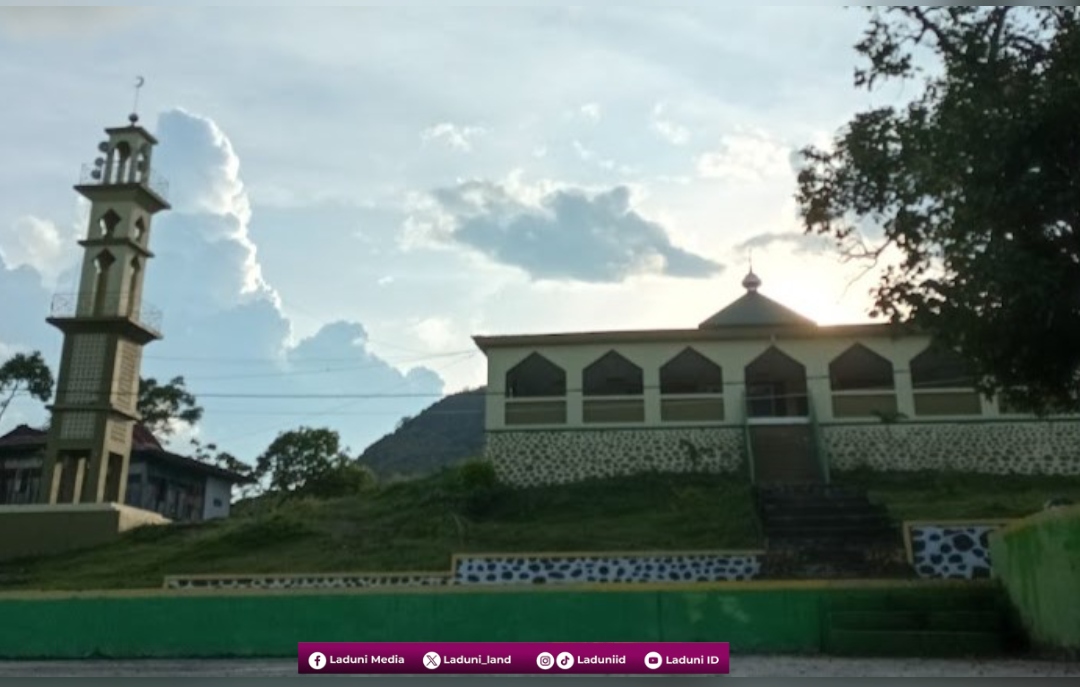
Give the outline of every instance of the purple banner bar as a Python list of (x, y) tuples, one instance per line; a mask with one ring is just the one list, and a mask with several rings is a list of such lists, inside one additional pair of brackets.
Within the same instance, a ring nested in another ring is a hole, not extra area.
[(303, 674), (477, 674), (524, 675), (528, 674), (679, 675), (720, 675), (729, 673), (729, 643), (450, 643), (311, 643), (298, 644), (298, 673)]

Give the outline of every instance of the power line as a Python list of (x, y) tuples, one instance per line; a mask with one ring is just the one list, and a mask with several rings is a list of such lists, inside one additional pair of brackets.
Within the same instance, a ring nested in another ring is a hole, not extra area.
[[(354, 400), (348, 402), (320, 412), (309, 413), (292, 416), (296, 418), (290, 424), (294, 424), (302, 420), (310, 420), (326, 416), (327, 413), (335, 413), (357, 405), (359, 401)], [(274, 425), (266, 426), (260, 429), (220, 439), (217, 443), (222, 444), (261, 435), (275, 431), (280, 431), (281, 423), (275, 423)], [(435, 372), (444, 372), (451, 367), (474, 358), (480, 352), (472, 350), (466, 357), (448, 364)], [(399, 388), (409, 383), (409, 380), (402, 380), (392, 388)]]
[(446, 358), (457, 357), (473, 351), (461, 351), (396, 361), (382, 360), (368, 364), (326, 368), (315, 370), (298, 370), (236, 375), (198, 375), (190, 377), (184, 374), (185, 381), (196, 380), (258, 379), (271, 378), (293, 377), (355, 371), (366, 370), (398, 365), (422, 363), (431, 360)]
[[(339, 392), (325, 393), (263, 393), (223, 391), (204, 392), (192, 393), (198, 398), (261, 400), (375, 399), (386, 398), (441, 398), (447, 394), (426, 392), (388, 393), (384, 392), (366, 393)], [(939, 379), (933, 381), (934, 386), (913, 386), (914, 390), (928, 392), (938, 390), (966, 390), (973, 389), (970, 377), (958, 377), (949, 379)], [(884, 393), (897, 391), (895, 387), (866, 388), (835, 390), (839, 392), (848, 391), (872, 393), (877, 392)], [(98, 391), (98, 385), (88, 384), (81, 387), (77, 384), (69, 384), (66, 388), (77, 393)], [(754, 386), (755, 381), (722, 381), (724, 388)], [(514, 397), (505, 392), (485, 391), (474, 391), (488, 397)], [(832, 381), (828, 375), (812, 375), (798, 378), (808, 381)], [(663, 390), (664, 385), (642, 385), (632, 385), (641, 391)], [(566, 387), (559, 395), (570, 393), (586, 393), (585, 387)], [(138, 392), (118, 391), (111, 391), (111, 395), (120, 397), (131, 396)], [(470, 353), (468, 357), (452, 362), (456, 364), (470, 360), (477, 353)], [(599, 393), (590, 395), (601, 396), (614, 394)], [(762, 380), (766, 385), (775, 380)], [(629, 393), (625, 395), (638, 395), (635, 393)], [(780, 379), (775, 381), (787, 381)]]
[[(270, 365), (286, 364), (293, 365), (300, 365), (312, 363), (326, 363), (355, 361), (359, 355), (336, 357), (306, 357), (295, 360), (289, 359), (287, 355), (273, 358), (257, 358), (249, 356), (237, 357), (213, 356), (172, 356), (144, 355), (143, 360), (179, 361), (190, 362), (219, 363), (232, 365), (237, 364)], [(432, 357), (445, 357), (460, 354), (478, 352), (474, 349), (441, 352), (423, 351), (399, 348), (403, 352)]]

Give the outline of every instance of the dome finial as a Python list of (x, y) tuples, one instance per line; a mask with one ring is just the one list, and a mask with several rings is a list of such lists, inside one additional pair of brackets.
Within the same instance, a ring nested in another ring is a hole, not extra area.
[(756, 292), (762, 284), (761, 279), (753, 272), (752, 249), (749, 256), (749, 271), (742, 283), (743, 287), (750, 292)]

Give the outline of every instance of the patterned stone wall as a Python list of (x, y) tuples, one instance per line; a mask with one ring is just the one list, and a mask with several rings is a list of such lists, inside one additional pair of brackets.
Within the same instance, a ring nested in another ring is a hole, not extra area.
[(1080, 475), (1080, 421), (999, 421), (964, 423), (908, 423), (860, 425), (826, 425), (821, 428), (822, 441), (828, 455), (831, 469), (840, 471), (862, 468), (884, 471), (908, 471), (933, 470), (996, 474)]
[(210, 589), (237, 590), (243, 589), (263, 590), (348, 589), (382, 587), (427, 587), (448, 585), (449, 575), (434, 573), (425, 574), (405, 573), (399, 575), (359, 574), (314, 574), (306, 576), (288, 575), (263, 575), (199, 577), (177, 576), (166, 577), (164, 584), (165, 589), (194, 590)]
[(454, 579), (456, 584), (570, 584), (593, 583), (685, 583), (752, 580), (760, 574), (761, 564), (757, 554), (694, 554), (659, 555), (587, 555), (556, 557), (529, 556), (463, 557), (457, 559)]
[(543, 555), (535, 554), (455, 557), (451, 573), (429, 573), (378, 574), (374, 573), (293, 575), (197, 576), (172, 576), (165, 579), (164, 588), (186, 590), (209, 589), (351, 589), (355, 588), (493, 585), (680, 583), (686, 584), (753, 580), (760, 574), (761, 562), (757, 553), (712, 553)]
[(520, 487), (562, 484), (594, 478), (602, 478), (654, 472), (734, 472), (744, 463), (744, 435), (741, 427), (731, 428), (710, 428), (631, 430), (525, 431), (491, 432), (487, 433), (485, 455), (494, 465), (501, 481)]
[(989, 578), (991, 574), (989, 535), (1004, 523), (938, 524), (906, 524), (911, 546), (911, 563), (917, 575), (921, 578), (968, 579)]

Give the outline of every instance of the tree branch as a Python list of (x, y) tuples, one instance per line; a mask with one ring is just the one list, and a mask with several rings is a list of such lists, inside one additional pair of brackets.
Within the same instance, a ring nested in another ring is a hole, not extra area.
[(954, 58), (958, 58), (962, 56), (960, 52), (954, 45), (943, 29), (936, 23), (930, 19), (926, 13), (919, 6), (910, 6), (904, 9), (909, 10), (909, 16), (914, 16), (918, 21), (923, 30), (932, 32), (937, 40), (940, 48), (950, 57)]
[(996, 62), (999, 54), (1001, 43), (1001, 39), (1006, 23), (1007, 15), (1012, 8), (1009, 6), (997, 6), (992, 13), (993, 31), (990, 42), (987, 59), (989, 63)]

